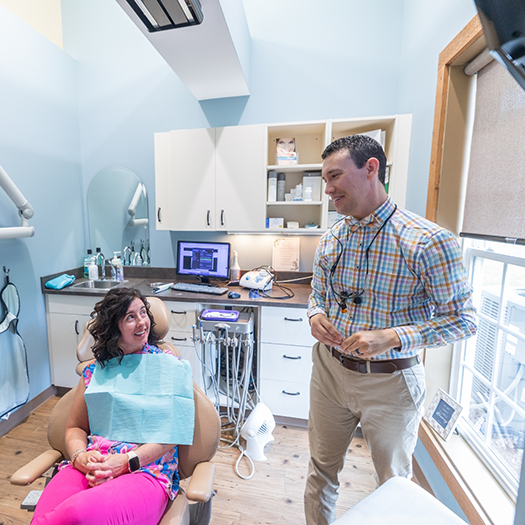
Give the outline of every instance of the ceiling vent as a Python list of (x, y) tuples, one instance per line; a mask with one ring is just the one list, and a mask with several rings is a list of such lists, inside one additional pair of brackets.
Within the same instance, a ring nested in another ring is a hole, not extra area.
[(251, 40), (242, 0), (116, 0), (126, 13), (198, 100), (204, 100), (231, 97), (246, 96), (250, 94), (248, 85), (250, 50)]

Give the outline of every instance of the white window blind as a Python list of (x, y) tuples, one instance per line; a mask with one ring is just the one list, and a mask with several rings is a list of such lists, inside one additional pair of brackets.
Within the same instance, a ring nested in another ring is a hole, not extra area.
[(493, 61), (478, 72), (475, 116), (466, 194), (462, 236), (503, 241), (509, 239), (525, 245), (525, 93), (508, 72), (497, 61)]

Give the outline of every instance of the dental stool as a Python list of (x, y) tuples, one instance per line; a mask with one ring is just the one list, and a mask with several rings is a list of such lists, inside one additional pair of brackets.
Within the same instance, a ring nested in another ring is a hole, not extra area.
[[(179, 445), (179, 473), (181, 481), (191, 477), (185, 492), (181, 488), (174, 501), (169, 501), (165, 512), (159, 525), (208, 525), (211, 515), (211, 505), (215, 465), (210, 461), (216, 453), (220, 438), (220, 420), (213, 404), (199, 387), (194, 382), (195, 423), (193, 441), (193, 445)], [(48, 424), (48, 441), (51, 448), (14, 473), (10, 479), (11, 484), (24, 486), (31, 484), (56, 463), (69, 458), (65, 445), (65, 427), (76, 389), (76, 386), (60, 399), (51, 413)], [(147, 297), (155, 323), (154, 331), (158, 338), (164, 339), (169, 329), (169, 314), (164, 303), (159, 298)], [(77, 355), (82, 361), (76, 368), (82, 373), (83, 368), (92, 361), (94, 355), (89, 356), (93, 340), (88, 331), (88, 323), (83, 337), (77, 350)], [(159, 342), (158, 348), (168, 348), (179, 356), (175, 347), (169, 343)]]

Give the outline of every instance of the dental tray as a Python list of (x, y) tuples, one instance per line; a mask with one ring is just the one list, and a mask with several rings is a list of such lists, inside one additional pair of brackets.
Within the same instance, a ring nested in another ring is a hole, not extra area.
[(235, 310), (212, 310), (208, 309), (201, 312), (201, 317), (203, 320), (226, 321), (235, 322), (239, 317), (239, 312)]

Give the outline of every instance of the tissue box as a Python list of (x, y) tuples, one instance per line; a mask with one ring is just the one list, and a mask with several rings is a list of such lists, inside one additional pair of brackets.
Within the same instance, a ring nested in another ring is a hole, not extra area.
[(284, 226), (284, 218), (267, 218), (266, 221), (266, 228), (270, 229), (279, 228), (283, 228)]

